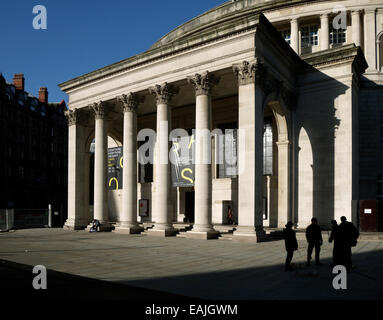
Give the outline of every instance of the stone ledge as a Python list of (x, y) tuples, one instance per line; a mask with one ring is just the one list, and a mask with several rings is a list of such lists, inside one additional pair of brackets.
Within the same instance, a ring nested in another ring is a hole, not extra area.
[(186, 233), (186, 238), (193, 239), (206, 240), (217, 239), (219, 235), (219, 232), (215, 231), (202, 232), (194, 231), (189, 231), (187, 232)]
[(150, 229), (146, 231), (146, 233), (148, 236), (163, 237), (169, 237), (176, 236), (177, 232), (178, 231), (174, 229), (172, 230), (156, 230)]
[(140, 227), (117, 227), (111, 232), (118, 234), (129, 234), (127, 235), (135, 234), (139, 234), (144, 231), (144, 229)]

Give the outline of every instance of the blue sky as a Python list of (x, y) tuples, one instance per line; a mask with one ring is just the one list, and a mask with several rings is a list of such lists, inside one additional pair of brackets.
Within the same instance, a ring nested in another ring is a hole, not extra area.
[[(94, 1), (86, 0), (42, 0), (38, 1), (24, 0), (2, 1), (0, 8), (0, 32), (1, 36), (0, 55), (0, 71), (8, 81), (12, 83), (13, 73), (24, 73), (26, 90), (37, 97), (39, 87), (48, 87), (50, 102), (68, 100), (66, 94), (60, 91), (57, 85), (67, 80), (145, 51), (156, 41), (171, 30), (198, 15), (227, 1), (224, 0), (164, 0), (158, 1), (152, 0), (142, 1), (122, 0)], [(44, 5), (47, 10), (47, 30), (35, 30), (32, 25), (33, 18), (37, 16), (31, 12), (35, 5)]]

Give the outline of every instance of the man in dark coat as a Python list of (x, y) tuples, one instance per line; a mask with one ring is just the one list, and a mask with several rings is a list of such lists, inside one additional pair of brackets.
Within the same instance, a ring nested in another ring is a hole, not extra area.
[(359, 237), (359, 232), (355, 226), (350, 222), (348, 222), (346, 217), (342, 216), (344, 217), (341, 217), (341, 223), (339, 226), (339, 230), (340, 236), (342, 240), (344, 243), (344, 259), (345, 257), (344, 264), (349, 272), (350, 271), (352, 267), (352, 247), (356, 246), (357, 242), (357, 240)]
[(285, 268), (286, 271), (292, 271), (291, 262), (293, 257), (294, 251), (298, 250), (298, 245), (295, 232), (296, 231), (292, 230), (293, 224), (290, 220), (286, 225), (286, 229), (283, 230), (283, 233), (285, 241), (285, 246), (287, 253)]
[(311, 266), (310, 265), (312, 254), (312, 252), (315, 246), (315, 257), (316, 265), (322, 265), (320, 262), (320, 255), (321, 245), (323, 244), (323, 240), (321, 230), (316, 218), (312, 218), (311, 222), (313, 223), (311, 225), (307, 227), (306, 232), (306, 238), (308, 242), (308, 251), (307, 262), (307, 266)]
[(331, 234), (329, 238), (329, 243), (330, 243), (334, 242), (333, 253), (333, 262), (332, 267), (339, 265), (344, 265), (344, 250), (345, 252), (344, 245), (344, 241), (342, 241), (342, 239), (340, 235), (339, 226), (336, 220), (332, 220), (331, 222), (332, 228)]

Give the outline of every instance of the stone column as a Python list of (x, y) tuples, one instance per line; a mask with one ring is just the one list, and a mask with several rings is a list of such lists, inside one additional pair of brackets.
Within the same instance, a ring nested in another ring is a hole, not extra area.
[(284, 228), (289, 220), (289, 167), (290, 145), (290, 141), (281, 141), (277, 142), (278, 150), (278, 228)]
[(206, 240), (218, 237), (218, 232), (215, 231), (212, 224), (212, 186), (211, 141), (212, 114), (211, 105), (211, 91), (213, 87), (219, 81), (211, 74), (207, 72), (202, 75), (197, 74), (193, 77), (188, 77), (188, 82), (195, 86), (196, 102), (196, 122), (195, 145), (195, 221), (193, 229), (187, 233), (187, 237), (192, 238), (204, 239)]
[(264, 69), (260, 63), (250, 63), (245, 60), (242, 64), (234, 65), (233, 69), (238, 78), (239, 88), (239, 110), (238, 169), (239, 173), (238, 182), (238, 226), (233, 236), (233, 240), (246, 241), (260, 241), (264, 237), (263, 224), (263, 135), (264, 115), (262, 103), (263, 103), (263, 92), (256, 83), (256, 77), (260, 81), (265, 78), (263, 73)]
[(122, 206), (122, 210), (119, 223), (115, 230), (116, 233), (131, 234), (137, 234), (144, 230), (138, 225), (137, 218), (137, 166), (137, 111), (139, 103), (144, 100), (141, 97), (133, 93), (126, 95), (118, 96), (117, 100), (122, 103), (124, 115), (123, 144), (123, 183)]
[(364, 22), (364, 52), (365, 56), (368, 66), (367, 72), (372, 72), (376, 71), (376, 9), (365, 9)]
[(360, 11), (356, 10), (357, 11), (352, 11), (351, 15), (352, 17), (352, 39), (356, 46), (361, 46), (361, 30), (360, 15)]
[(299, 55), (299, 23), (297, 18), (293, 18), (290, 23), (291, 23), (291, 46), (295, 52)]
[(107, 159), (108, 145), (107, 128), (105, 117), (105, 104), (101, 101), (90, 106), (95, 113), (95, 148), (94, 181), (94, 219), (99, 220), (101, 224), (100, 231), (111, 231), (111, 226), (109, 222), (108, 211), (108, 198), (107, 175)]
[(165, 237), (169, 236), (173, 236), (178, 232), (173, 227), (172, 222), (172, 218), (170, 210), (171, 204), (171, 194), (170, 190), (171, 186), (170, 163), (169, 158), (169, 136), (171, 115), (170, 104), (171, 98), (179, 91), (175, 88), (165, 82), (164, 84), (149, 88), (150, 93), (155, 94), (157, 106), (157, 138), (156, 142), (155, 173), (155, 186), (156, 190), (155, 194), (156, 198), (154, 207), (156, 220), (153, 229), (148, 230), (148, 235), (155, 236), (161, 236)]
[(326, 14), (322, 14), (320, 17), (321, 25), (321, 35), (320, 40), (321, 50), (325, 50), (329, 49), (329, 18), (327, 12)]
[(68, 218), (64, 225), (64, 229), (79, 230), (86, 228), (86, 227), (89, 222), (88, 217), (84, 213), (84, 197), (86, 196), (84, 193), (84, 178), (86, 174), (84, 176), (84, 150), (85, 140), (84, 142), (83, 128), (79, 125), (80, 119), (79, 110), (76, 109), (72, 110), (68, 110), (66, 113), (68, 124)]

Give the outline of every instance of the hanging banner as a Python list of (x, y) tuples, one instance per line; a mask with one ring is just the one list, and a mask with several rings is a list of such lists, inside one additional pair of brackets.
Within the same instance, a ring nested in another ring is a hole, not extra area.
[(172, 144), (172, 148), (170, 154), (171, 167), (172, 183), (173, 187), (193, 187), (195, 178), (195, 171), (193, 162), (194, 142), (194, 136), (190, 136), (181, 138), (173, 139)]
[(112, 148), (108, 149), (108, 189), (111, 190), (117, 190), (122, 189), (122, 182), (123, 160), (123, 147), (119, 147), (115, 148)]

